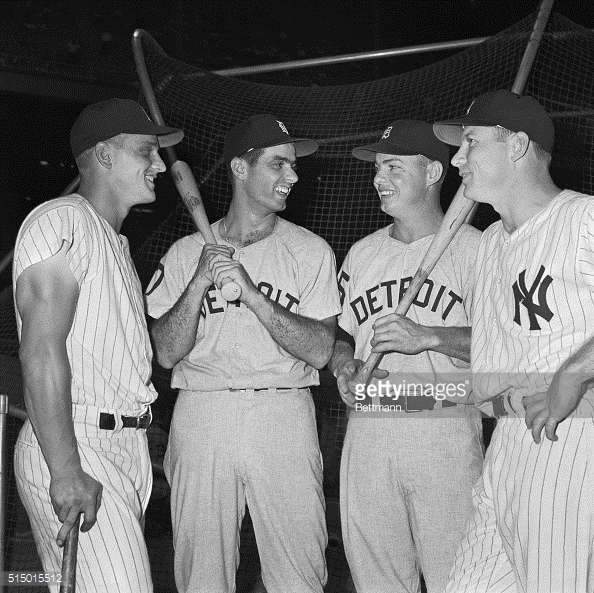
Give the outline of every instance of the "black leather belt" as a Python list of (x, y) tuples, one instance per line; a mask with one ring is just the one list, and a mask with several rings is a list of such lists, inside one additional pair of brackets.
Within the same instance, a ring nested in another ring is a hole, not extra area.
[[(138, 417), (126, 416), (121, 416), (122, 424), (122, 428), (147, 429), (151, 422), (151, 414), (148, 413)], [(114, 414), (101, 412), (99, 418), (99, 428), (105, 430), (114, 430), (116, 427), (116, 418)]]

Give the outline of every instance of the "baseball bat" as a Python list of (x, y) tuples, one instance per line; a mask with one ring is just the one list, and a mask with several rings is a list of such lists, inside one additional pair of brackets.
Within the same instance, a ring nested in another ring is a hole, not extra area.
[(77, 558), (78, 540), (80, 525), (80, 514), (78, 519), (68, 534), (66, 540), (64, 547), (62, 564), (60, 593), (75, 593), (76, 585), (76, 576)]
[[(464, 188), (462, 184), (458, 190), (445, 214), (441, 224), (432, 241), (412, 280), (395, 310), (396, 314), (405, 315), (415, 299), (424, 283), (456, 233), (464, 222), (475, 202), (464, 197)], [(368, 385), (372, 373), (381, 360), (383, 353), (372, 353), (360, 369), (354, 380), (358, 384)]]
[[(164, 148), (168, 156), (172, 176), (177, 189), (196, 226), (203, 236), (207, 243), (217, 244), (211, 228), (198, 187), (191, 169), (187, 163), (178, 160), (173, 146)], [(132, 44), (136, 68), (151, 117), (158, 125), (165, 125), (150, 80), (146, 66), (142, 44), (142, 36), (144, 32), (142, 29), (136, 29), (133, 34)], [(241, 295), (241, 287), (233, 281), (228, 280), (221, 286), (221, 295), (227, 301), (236, 301)]]

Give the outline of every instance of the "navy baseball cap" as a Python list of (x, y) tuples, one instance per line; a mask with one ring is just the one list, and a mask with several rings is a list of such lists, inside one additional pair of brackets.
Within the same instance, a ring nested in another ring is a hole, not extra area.
[(436, 138), (431, 124), (417, 120), (397, 120), (390, 124), (384, 131), (379, 141), (375, 143), (352, 149), (352, 155), (357, 159), (374, 162), (376, 157), (376, 153), (382, 153), (392, 155), (422, 155), (432, 160), (440, 162), (446, 172), (449, 165), (450, 158), (448, 146)]
[(225, 135), (224, 160), (228, 165), (234, 157), (239, 156), (251, 150), (292, 143), (297, 157), (306, 156), (315, 152), (319, 146), (315, 140), (291, 137), (284, 123), (275, 116), (270, 114), (262, 114), (253, 116), (231, 128)]
[(554, 126), (551, 118), (537, 100), (529, 96), (522, 96), (509, 90), (499, 90), (486, 93), (475, 99), (468, 109), (466, 115), (451, 120), (436, 122), (433, 126), (434, 134), (442, 141), (457, 146), (461, 145), (463, 126), (485, 126), (490, 127), (499, 126), (515, 132), (525, 132), (531, 140), (538, 143), (545, 151), (552, 153), (554, 144)]
[(127, 134), (156, 135), (160, 147), (172, 146), (180, 142), (185, 133), (181, 130), (153, 123), (140, 104), (131, 99), (112, 98), (86, 106), (76, 120), (71, 129), (70, 139), (72, 152), (76, 159), (83, 152), (101, 142), (123, 133)]

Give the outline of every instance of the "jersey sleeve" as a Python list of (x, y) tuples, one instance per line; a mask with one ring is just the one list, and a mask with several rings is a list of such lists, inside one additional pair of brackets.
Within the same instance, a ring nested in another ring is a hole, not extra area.
[(594, 290), (594, 206), (586, 208), (582, 218), (579, 231), (579, 250), (578, 254), (579, 262), (579, 269), (586, 284), (591, 290)]
[(460, 291), (463, 301), (463, 306), (470, 326), (471, 320), (472, 302), (474, 297), (475, 283), (475, 271), (481, 236), (479, 232), (472, 227), (464, 227), (459, 232), (460, 234), (459, 239), (453, 247), (453, 257), (455, 265), (455, 272)]
[(356, 324), (353, 312), (349, 304), (351, 300), (352, 274), (352, 265), (353, 253), (350, 249), (342, 265), (338, 275), (338, 287), (340, 296), (341, 312), (338, 318), (338, 322), (340, 327), (353, 337), (355, 334)]
[(95, 244), (89, 223), (84, 213), (75, 206), (71, 205), (63, 205), (50, 208), (43, 208), (39, 213), (33, 213), (23, 224), (16, 241), (14, 259), (14, 281), (18, 278), (23, 271), (32, 265), (45, 260), (56, 254), (66, 242), (67, 246), (65, 254), (68, 265), (80, 287), (83, 283), (88, 282), (96, 275), (99, 259), (92, 256)]
[(180, 267), (180, 249), (177, 241), (170, 248), (160, 262), (155, 272), (148, 285), (146, 292), (146, 298), (148, 315), (156, 320), (172, 308), (186, 288), (182, 278), (182, 271)]
[(320, 255), (314, 259), (314, 265), (308, 265), (303, 286), (300, 293), (300, 301), (299, 310), (302, 315), (319, 320), (340, 314), (340, 303), (336, 278), (336, 263), (334, 253), (327, 243), (323, 242), (322, 246), (315, 253)]

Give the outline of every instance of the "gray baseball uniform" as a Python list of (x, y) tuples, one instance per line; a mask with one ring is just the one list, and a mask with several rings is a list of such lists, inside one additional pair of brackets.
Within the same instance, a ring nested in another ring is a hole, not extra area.
[[(470, 515), (472, 486), (480, 475), (483, 454), (480, 417), (473, 406), (455, 403), (468, 400), (457, 395), (437, 402), (432, 410), (408, 412), (402, 398), (380, 402), (399, 405), (403, 411), (371, 413), (354, 410), (350, 413), (341, 464), (341, 515), (345, 551), (358, 593), (420, 592), (420, 570), (430, 592), (441, 592), (446, 583), (466, 521)], [(370, 355), (374, 321), (395, 309), (425, 254), (433, 236), (429, 236), (409, 244), (402, 243), (389, 236), (388, 226), (359, 241), (349, 251), (339, 275), (339, 288), (344, 301), (339, 325), (355, 338), (355, 358), (365, 360)], [(473, 266), (480, 233), (465, 224), (446, 250), (418, 295), (407, 315), (417, 323), (428, 326), (468, 326), (472, 292)], [(468, 363), (433, 351), (426, 351), (416, 355), (387, 353), (379, 367), (390, 372), (388, 380), (393, 387), (417, 381), (424, 385), (438, 385), (445, 382), (468, 386), (470, 374)], [(427, 396), (419, 395), (408, 398), (413, 400)], [(379, 380), (373, 379), (371, 385), (379, 385)]]
[[(317, 371), (278, 345), (250, 309), (239, 302), (225, 302), (214, 285), (205, 296), (195, 347), (174, 367), (172, 385), (180, 390), (173, 417), (165, 465), (172, 492), (176, 584), (180, 591), (233, 591), (238, 560), (238, 534), (247, 500), (261, 556), (262, 570), (269, 593), (321, 591), (326, 579), (325, 555), (326, 537), (321, 457), (317, 440), (314, 406), (307, 386), (319, 384)], [(257, 288), (290, 312), (319, 320), (337, 315), (340, 310), (333, 253), (325, 241), (307, 230), (278, 217), (271, 236), (234, 251)], [(177, 302), (196, 270), (204, 242), (200, 232), (176, 241), (163, 259), (147, 291), (149, 315), (159, 318)], [(218, 223), (211, 225), (218, 243), (227, 244), (220, 236)]]

